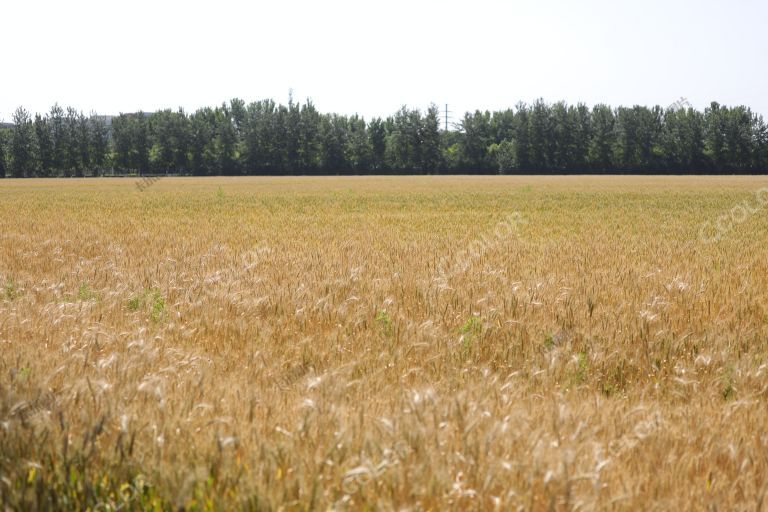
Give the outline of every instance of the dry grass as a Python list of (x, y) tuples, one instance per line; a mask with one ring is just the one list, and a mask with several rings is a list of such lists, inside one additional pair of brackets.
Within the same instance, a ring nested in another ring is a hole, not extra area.
[[(125, 509), (166, 508), (491, 510), (594, 509), (761, 509), (768, 483), (768, 210), (755, 213), (715, 244), (700, 243), (698, 228), (753, 195), (767, 180), (755, 178), (395, 177), (341, 178), (165, 179), (139, 193), (131, 180), (0, 181), (0, 497), (7, 508)], [(496, 226), (511, 211), (525, 219), (510, 236), (493, 237)], [(466, 248), (485, 240), (473, 257)], [(440, 274), (441, 261), (455, 270)]]

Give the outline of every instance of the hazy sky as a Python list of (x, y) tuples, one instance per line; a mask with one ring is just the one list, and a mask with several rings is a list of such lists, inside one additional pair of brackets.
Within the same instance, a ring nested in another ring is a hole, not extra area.
[(250, 101), (267, 98), (285, 102), (292, 87), (296, 99), (312, 98), (319, 110), (387, 116), (403, 104), (423, 108), (431, 102), (449, 104), (456, 117), (465, 110), (499, 109), (539, 98), (588, 103), (669, 105), (683, 96), (698, 109), (715, 100), (728, 104), (745, 104), (768, 117), (768, 2), (764, 0), (651, 0), (628, 2), (617, 0), (477, 0), (457, 2), (424, 0), (354, 1), (329, 0), (237, 1), (3, 0), (1, 20), (0, 119), (8, 120), (18, 104), (34, 112), (46, 112), (55, 101), (87, 112), (114, 113), (182, 106), (189, 111), (237, 97)]

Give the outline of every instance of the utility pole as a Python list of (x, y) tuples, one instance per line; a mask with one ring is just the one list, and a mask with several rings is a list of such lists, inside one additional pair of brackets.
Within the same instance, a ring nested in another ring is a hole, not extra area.
[(449, 119), (451, 111), (448, 110), (448, 105), (446, 102), (445, 106), (444, 117), (445, 130), (447, 133), (448, 129)]

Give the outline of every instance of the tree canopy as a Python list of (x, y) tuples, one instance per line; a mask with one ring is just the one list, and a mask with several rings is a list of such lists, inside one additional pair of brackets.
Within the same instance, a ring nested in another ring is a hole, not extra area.
[(467, 112), (451, 131), (441, 130), (439, 109), (433, 104), (424, 110), (403, 107), (390, 117), (374, 119), (319, 112), (311, 102), (297, 103), (291, 98), (286, 106), (269, 100), (247, 103), (240, 99), (188, 113), (182, 109), (120, 114), (116, 117), (91, 115), (54, 105), (48, 113), (32, 115), (21, 106), (13, 115), (13, 127), (0, 129), (0, 176), (32, 177), (128, 174), (239, 175), (281, 174), (494, 173), (762, 173), (768, 171), (768, 129), (762, 117), (744, 106), (728, 107), (714, 102), (702, 112), (676, 104), (667, 108), (638, 106), (614, 108), (603, 104), (594, 105), (535, 102), (496, 112), (483, 111)]

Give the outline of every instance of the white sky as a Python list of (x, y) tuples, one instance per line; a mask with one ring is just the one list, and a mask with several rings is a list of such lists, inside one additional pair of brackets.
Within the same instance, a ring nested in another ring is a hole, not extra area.
[(501, 109), (541, 97), (548, 101), (667, 106), (682, 97), (701, 110), (713, 99), (729, 105), (744, 103), (768, 118), (768, 3), (764, 0), (650, 0), (629, 2), (618, 0), (466, 0), (461, 2), (425, 0), (353, 1), (334, 0), (234, 1), (207, 2), (167, 0), (0, 0), (0, 118), (8, 121), (18, 104), (34, 112), (46, 112), (54, 102), (104, 114), (182, 106), (189, 111), (238, 97), (250, 101), (267, 98), (286, 103), (289, 87), (298, 101), (310, 97), (320, 110), (370, 116), (392, 114), (403, 104), (423, 108), (431, 102), (449, 104), (456, 117), (468, 109)]

